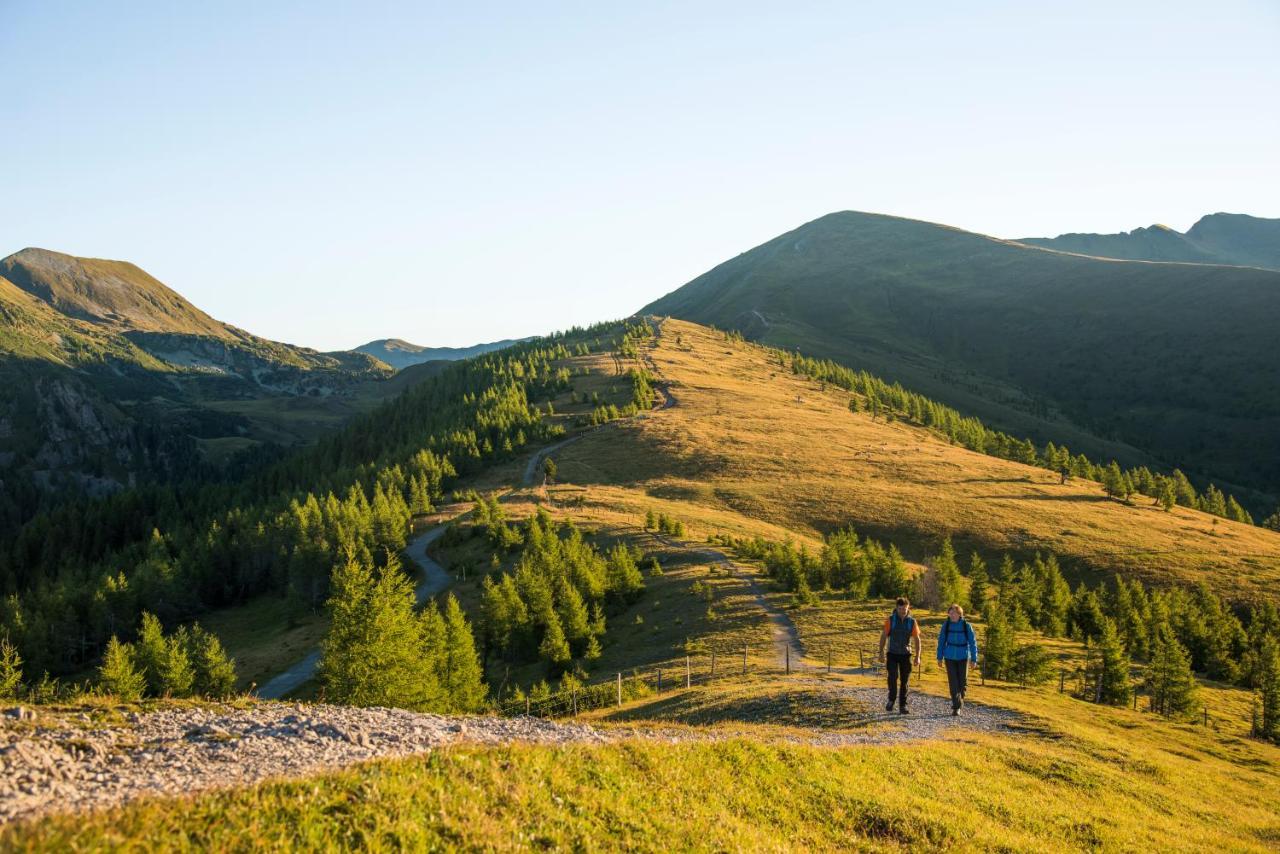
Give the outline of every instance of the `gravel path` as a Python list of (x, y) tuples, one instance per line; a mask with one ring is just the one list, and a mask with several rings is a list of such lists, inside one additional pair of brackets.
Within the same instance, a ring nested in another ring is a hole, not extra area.
[[(131, 715), (118, 724), (93, 723), (87, 714), (15, 718), (16, 709), (0, 715), (0, 823), (58, 812), (105, 808), (152, 796), (173, 796), (213, 789), (247, 786), (269, 779), (296, 778), (368, 760), (424, 753), (451, 744), (602, 744), (635, 737), (669, 742), (722, 740), (749, 734), (739, 727), (686, 727), (655, 725), (597, 727), (525, 717), (450, 717), (390, 709), (263, 702), (244, 708), (225, 707), (174, 709)], [(867, 729), (794, 729), (767, 739), (777, 742), (832, 747), (886, 744), (937, 737), (950, 731), (1007, 729), (1016, 714), (979, 705), (968, 706), (959, 718), (953, 718), (945, 699), (916, 694), (911, 716), (882, 713), (883, 692), (873, 688), (839, 686), (802, 678), (796, 684), (821, 684), (823, 691), (850, 696), (870, 709)]]

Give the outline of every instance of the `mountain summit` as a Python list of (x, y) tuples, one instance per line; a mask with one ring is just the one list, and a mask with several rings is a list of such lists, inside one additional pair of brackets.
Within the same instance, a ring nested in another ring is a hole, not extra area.
[[(1065, 253), (922, 221), (858, 212), (826, 215), (733, 258), (641, 310), (730, 329), (770, 344), (836, 360), (898, 381), (1016, 433), (1063, 442), (1100, 456), (1132, 459), (1135, 447), (1155, 459), (1176, 459), (1210, 478), (1280, 493), (1280, 463), (1270, 451), (1280, 444), (1280, 376), (1274, 356), (1274, 330), (1280, 327), (1280, 272), (1237, 266), (1122, 261)], [(1243, 231), (1213, 216), (1197, 224), (1198, 233)]]

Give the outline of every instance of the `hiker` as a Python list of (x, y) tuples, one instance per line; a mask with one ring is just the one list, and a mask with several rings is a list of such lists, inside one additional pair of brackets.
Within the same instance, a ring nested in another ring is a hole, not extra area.
[(970, 623), (965, 619), (962, 607), (958, 604), (952, 604), (948, 610), (948, 618), (941, 627), (938, 640), (937, 659), (940, 665), (945, 662), (952, 704), (953, 716), (957, 716), (962, 708), (967, 686), (967, 670), (977, 666), (978, 658), (975, 633)]
[[(919, 628), (914, 618), (910, 616), (910, 604), (907, 598), (901, 597), (896, 600), (896, 607), (884, 624), (879, 646), (880, 657), (886, 664), (888, 675), (888, 701), (884, 709), (891, 712), (896, 700), (900, 714), (908, 714), (908, 686), (913, 663), (919, 667), (921, 645)], [(886, 656), (886, 642), (889, 649)]]

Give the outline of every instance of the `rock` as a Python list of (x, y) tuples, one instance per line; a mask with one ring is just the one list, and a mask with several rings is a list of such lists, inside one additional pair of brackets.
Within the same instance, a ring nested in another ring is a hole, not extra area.
[(33, 720), (35, 717), (35, 712), (27, 707), (21, 706), (14, 706), (16, 707), (6, 708), (3, 712), (3, 716), (16, 720)]

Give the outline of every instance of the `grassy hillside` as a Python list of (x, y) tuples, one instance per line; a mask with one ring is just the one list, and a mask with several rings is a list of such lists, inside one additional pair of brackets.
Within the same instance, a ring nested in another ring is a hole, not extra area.
[(748, 337), (869, 370), (973, 414), (1015, 434), (1062, 442), (1097, 456), (1134, 464), (1159, 459), (1178, 462), (1195, 477), (1255, 488), (1254, 512), (1270, 513), (1280, 486), (1280, 464), (1270, 450), (1280, 443), (1279, 369), (1271, 355), (1273, 331), (1280, 319), (1280, 272), (1232, 267), (1114, 261), (1054, 252), (927, 223), (846, 211), (823, 217), (732, 259), (646, 307), (645, 311), (743, 331)]
[(1063, 485), (1055, 473), (957, 448), (921, 429), (848, 412), (848, 393), (794, 376), (758, 347), (726, 340), (722, 333), (671, 319), (650, 357), (660, 376), (669, 382), (677, 405), (645, 420), (618, 424), (609, 434), (589, 435), (557, 455), (563, 479), (586, 488), (582, 506), (624, 509), (638, 517), (649, 502), (688, 521), (695, 538), (721, 532), (750, 536), (752, 524), (776, 525), (811, 538), (850, 524), (860, 531), (905, 544), (908, 558), (922, 558), (944, 533), (954, 535), (958, 548), (973, 547), (989, 552), (1053, 550), (1078, 574), (1131, 571), (1149, 583), (1206, 581), (1231, 598), (1274, 596), (1280, 572), (1280, 534), (1179, 507), (1167, 513), (1144, 499), (1129, 505), (1107, 498), (1099, 484), (1075, 479)]
[[(1055, 678), (1036, 688), (974, 676), (965, 718), (930, 712), (945, 692), (945, 676), (930, 660), (941, 614), (920, 609), (926, 655), (909, 719), (880, 713), (882, 673), (858, 652), (872, 650), (889, 603), (823, 590), (805, 605), (775, 587), (750, 563), (724, 564), (704, 539), (718, 533), (792, 540), (815, 551), (820, 533), (849, 524), (925, 554), (942, 531), (984, 549), (1055, 549), (1081, 573), (1120, 571), (1156, 584), (1207, 580), (1226, 594), (1273, 595), (1280, 566), (1280, 535), (1178, 508), (1169, 513), (1105, 499), (1100, 487), (958, 448), (921, 429), (848, 412), (847, 393), (797, 377), (771, 361), (765, 350), (674, 319), (640, 356), (667, 386), (673, 405), (587, 432), (555, 451), (557, 482), (524, 487), (525, 455), (477, 470), (456, 485), (502, 492), (508, 518), (523, 519), (539, 508), (582, 527), (601, 549), (623, 541), (661, 559), (663, 574), (646, 576), (643, 596), (610, 618), (602, 655), (588, 666), (590, 682), (665, 669), (664, 690), (580, 715), (620, 740), (592, 746), (454, 745), (416, 758), (376, 761), (314, 777), (180, 799), (145, 801), (92, 816), (56, 817), (5, 829), (0, 847), (39, 850), (127, 848), (145, 838), (161, 848), (385, 848), (715, 850), (1180, 850), (1216, 847), (1265, 852), (1280, 842), (1280, 748), (1248, 737), (1252, 694), (1202, 680), (1194, 721), (1160, 719), (1141, 697), (1135, 708), (1100, 705), (1074, 697), (1087, 651), (1077, 640), (1023, 631), (1018, 640), (1046, 646)], [(285, 643), (295, 657), (316, 635), (314, 622), (285, 630), (267, 599), (210, 619), (257, 673), (280, 664)], [(573, 385), (550, 398), (562, 423), (590, 412), (582, 396), (621, 394), (607, 352), (571, 356)], [(496, 553), (479, 535), (446, 542), (439, 555), (460, 577), (452, 589), (478, 621), (481, 582)], [(545, 675), (539, 663), (502, 670), (491, 663), (491, 683), (528, 683)], [(684, 522), (683, 537), (645, 531), (642, 520), (650, 508)], [(794, 673), (783, 672), (781, 650), (791, 648)], [(743, 645), (750, 649), (748, 674), (738, 669)], [(979, 714), (998, 717), (999, 726), (978, 727)], [(498, 556), (502, 572), (518, 559), (515, 552)], [(710, 679), (710, 653), (721, 656), (716, 678)], [(694, 685), (682, 684), (687, 654)]]

